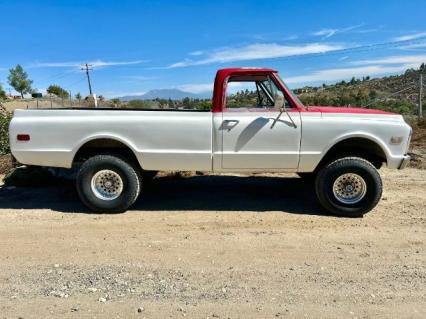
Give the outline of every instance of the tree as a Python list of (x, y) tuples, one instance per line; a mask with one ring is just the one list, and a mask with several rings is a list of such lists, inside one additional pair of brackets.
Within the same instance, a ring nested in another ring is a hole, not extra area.
[(1, 83), (0, 86), (0, 99), (5, 99), (6, 98), (6, 94), (2, 87)]
[(75, 95), (75, 99), (77, 99), (80, 103), (80, 101), (82, 98), (81, 94), (79, 92)]
[(117, 108), (120, 107), (121, 103), (121, 100), (118, 98), (112, 98), (110, 101), (113, 107)]
[(369, 98), (372, 100), (376, 99), (378, 96), (378, 94), (376, 90), (372, 89), (373, 90), (370, 90), (369, 94)]
[(67, 98), (69, 97), (69, 93), (64, 89), (58, 85), (51, 85), (46, 89), (47, 93), (55, 95), (58, 97), (63, 98)]
[(21, 65), (17, 64), (16, 67), (9, 70), (8, 82), (16, 91), (20, 93), (22, 98), (24, 98), (24, 94), (33, 92), (32, 91), (32, 85), (33, 81), (28, 79), (28, 75), (27, 74), (24, 70)]

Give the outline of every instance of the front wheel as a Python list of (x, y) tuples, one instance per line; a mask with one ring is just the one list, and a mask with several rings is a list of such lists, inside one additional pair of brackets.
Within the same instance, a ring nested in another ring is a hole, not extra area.
[(141, 177), (137, 168), (120, 158), (112, 155), (97, 155), (84, 162), (78, 174), (76, 182), (77, 190), (80, 198), (84, 205), (94, 212), (107, 213), (118, 213), (126, 211), (136, 200), (139, 195), (141, 188)]
[(375, 207), (381, 198), (382, 192), (382, 181), (378, 172), (374, 166), (369, 162), (361, 158), (355, 157), (345, 157), (337, 160), (327, 165), (320, 170), (316, 178), (315, 184), (317, 196), (323, 207), (334, 214), (347, 217), (361, 217)]

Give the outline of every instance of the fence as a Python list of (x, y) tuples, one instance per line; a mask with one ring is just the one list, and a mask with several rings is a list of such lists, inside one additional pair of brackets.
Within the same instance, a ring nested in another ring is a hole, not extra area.
[[(94, 101), (92, 100), (61, 98), (55, 97), (51, 97), (35, 98), (27, 99), (11, 100), (4, 102), (8, 110), (19, 109), (37, 109), (60, 108), (69, 108), (76, 107), (74, 108), (83, 107), (94, 107)], [(108, 107), (107, 103), (103, 101), (98, 101), (98, 107)]]

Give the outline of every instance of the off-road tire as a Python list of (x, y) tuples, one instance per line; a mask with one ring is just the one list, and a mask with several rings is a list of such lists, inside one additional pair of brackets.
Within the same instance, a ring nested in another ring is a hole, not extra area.
[[(377, 170), (370, 162), (358, 157), (345, 157), (334, 161), (326, 165), (319, 170), (315, 182), (316, 193), (320, 203), (328, 211), (335, 215), (347, 217), (361, 217), (373, 209), (377, 204), (381, 198), (383, 186), (381, 178)], [(355, 203), (342, 203), (337, 197), (333, 191), (334, 182), (341, 176), (349, 173), (356, 174), (364, 180), (366, 187), (366, 191), (364, 197)]]
[[(76, 183), (77, 192), (83, 204), (91, 210), (98, 213), (121, 213), (127, 210), (136, 200), (141, 192), (142, 184), (142, 178), (138, 168), (119, 157), (111, 155), (97, 155), (90, 158), (83, 163), (77, 176)], [(92, 189), (92, 179), (95, 174), (102, 170), (109, 170), (114, 172), (120, 176), (122, 181), (123, 187), (122, 191), (117, 198), (110, 200), (104, 200), (97, 197)]]

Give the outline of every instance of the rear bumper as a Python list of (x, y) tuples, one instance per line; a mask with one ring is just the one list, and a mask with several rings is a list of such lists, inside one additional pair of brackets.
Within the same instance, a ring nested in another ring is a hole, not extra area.
[(404, 155), (404, 156), (398, 168), (399, 169), (403, 169), (407, 166), (411, 159), (412, 158), (408, 155)]

